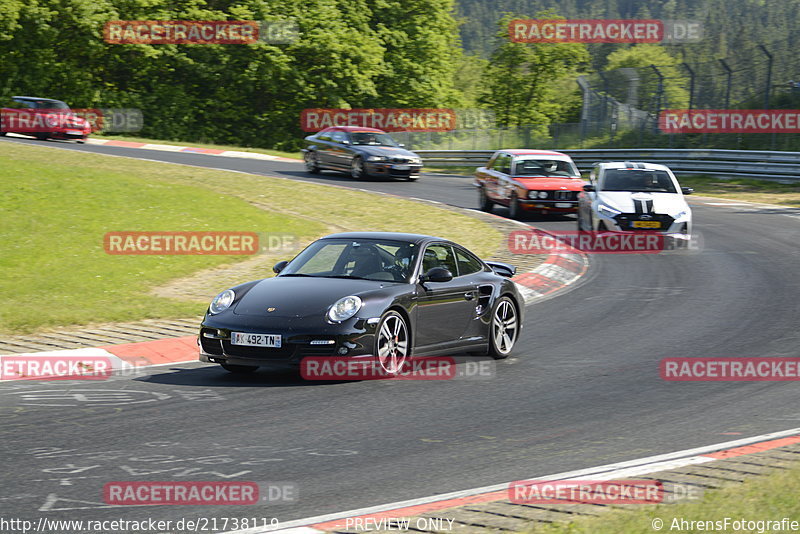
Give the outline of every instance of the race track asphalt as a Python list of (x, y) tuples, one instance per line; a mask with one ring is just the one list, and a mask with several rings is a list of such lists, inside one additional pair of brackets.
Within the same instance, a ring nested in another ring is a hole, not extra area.
[[(0, 477), (0, 509), (3, 517), (77, 519), (171, 519), (207, 517), (276, 517), (282, 521), (560, 472), (705, 445), (799, 426), (800, 389), (793, 382), (666, 382), (659, 377), (659, 361), (666, 357), (719, 357), (798, 356), (798, 330), (800, 213), (741, 205), (715, 206), (694, 202), (695, 229), (702, 235), (701, 249), (689, 253), (650, 255), (593, 255), (588, 277), (573, 290), (530, 307), (516, 357), (497, 363), (495, 376), (489, 380), (305, 383), (283, 374), (260, 373), (242, 378), (200, 363), (153, 368), (147, 375), (100, 382), (20, 382), (0, 384), (0, 447), (4, 464)], [(315, 182), (349, 186), (477, 208), (470, 178), (425, 175), (417, 182), (355, 182), (342, 175), (308, 176), (301, 164), (63, 143), (3, 139), (38, 145), (243, 171)], [(104, 483), (127, 480), (236, 480), (295, 483), (300, 490), (296, 501), (244, 507), (202, 506), (109, 507), (101, 502)], [(574, 230), (573, 217), (530, 221), (533, 225), (554, 229)]]

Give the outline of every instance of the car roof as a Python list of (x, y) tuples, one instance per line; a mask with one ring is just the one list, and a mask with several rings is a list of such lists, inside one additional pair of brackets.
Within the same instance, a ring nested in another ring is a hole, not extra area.
[(604, 162), (597, 164), (600, 166), (607, 169), (628, 169), (651, 170), (662, 170), (669, 171), (669, 169), (666, 165), (644, 162), (620, 161), (614, 162)]
[(357, 132), (385, 133), (387, 133), (379, 129), (366, 127), (354, 126), (332, 126), (324, 129), (319, 132), (320, 133), (332, 131)]
[(56, 99), (40, 97), (22, 96), (12, 96), (13, 99), (27, 100), (44, 101), (55, 102), (64, 103), (64, 102)]
[(519, 149), (503, 149), (496, 152), (504, 152), (515, 156), (528, 155), (535, 155), (554, 156), (569, 157), (568, 155), (560, 152), (555, 151), (543, 150)]
[(433, 236), (421, 234), (394, 232), (344, 232), (325, 236), (320, 239), (335, 239), (339, 238), (348, 239), (367, 239), (390, 240), (421, 244), (434, 241), (443, 241), (453, 243), (450, 240)]

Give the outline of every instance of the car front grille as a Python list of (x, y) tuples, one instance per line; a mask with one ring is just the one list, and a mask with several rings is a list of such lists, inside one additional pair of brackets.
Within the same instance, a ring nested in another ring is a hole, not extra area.
[[(642, 214), (629, 213), (625, 213), (615, 216), (614, 218), (622, 230), (639, 231), (667, 231), (674, 221), (674, 218), (665, 214), (649, 214), (649, 218), (642, 218)], [(657, 228), (641, 228), (632, 226), (634, 221), (657, 221), (661, 225)]]
[(564, 191), (558, 190), (560, 191), (554, 191), (554, 199), (560, 201), (573, 201), (577, 199), (578, 192), (574, 191)]

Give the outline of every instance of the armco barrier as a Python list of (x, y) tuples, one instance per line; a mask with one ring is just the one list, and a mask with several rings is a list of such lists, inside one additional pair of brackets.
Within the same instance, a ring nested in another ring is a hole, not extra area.
[[(747, 151), (712, 149), (584, 149), (580, 150), (560, 150), (571, 156), (581, 171), (588, 171), (595, 162), (610, 161), (639, 161), (664, 164), (668, 166), (678, 175), (706, 175), (724, 178), (742, 177), (786, 181), (800, 181), (800, 152), (758, 151)], [(461, 151), (439, 150), (417, 150), (427, 166), (437, 167), (458, 166), (480, 166), (486, 163), (495, 150), (473, 150)]]

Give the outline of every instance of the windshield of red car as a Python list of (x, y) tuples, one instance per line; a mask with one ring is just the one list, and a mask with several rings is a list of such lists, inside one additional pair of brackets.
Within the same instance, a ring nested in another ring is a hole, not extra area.
[(515, 164), (514, 176), (531, 176), (562, 177), (579, 178), (580, 176), (576, 168), (570, 161), (549, 159), (540, 159), (527, 158), (517, 160)]

